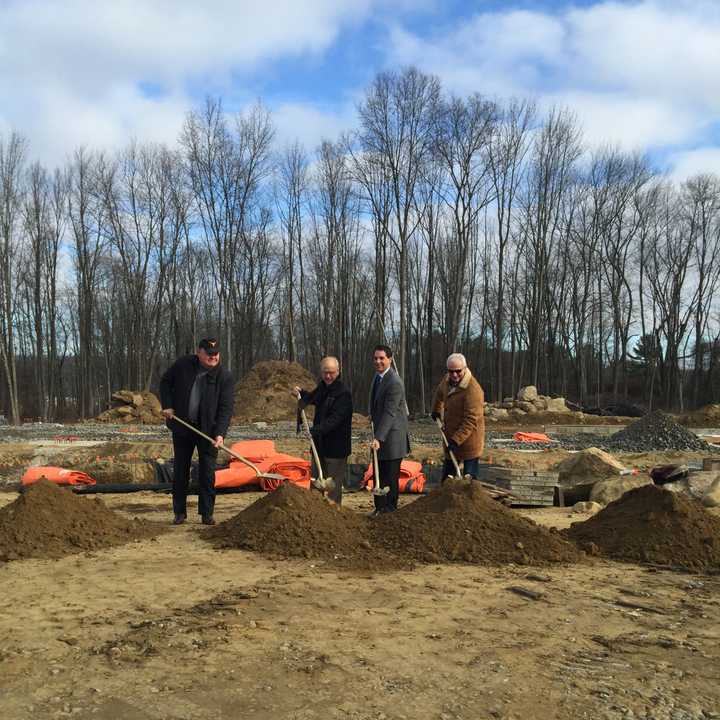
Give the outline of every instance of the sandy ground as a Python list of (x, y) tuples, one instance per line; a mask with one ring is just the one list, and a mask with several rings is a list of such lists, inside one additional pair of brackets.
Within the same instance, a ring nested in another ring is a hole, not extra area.
[[(200, 536), (197, 515), (186, 526), (172, 527), (157, 539), (54, 561), (27, 560), (0, 565), (3, 611), (0, 615), (0, 717), (9, 719), (70, 717), (116, 720), (251, 718), (398, 720), (405, 718), (472, 719), (509, 718), (701, 720), (720, 717), (720, 577), (690, 575), (599, 560), (566, 567), (419, 566), (413, 571), (360, 575), (311, 561), (275, 560), (239, 550), (213, 550)], [(141, 494), (104, 496), (110, 508), (167, 524), (170, 518), (169, 495)], [(526, 511), (539, 522), (560, 527), (582, 518), (562, 508)], [(254, 494), (219, 496), (216, 518), (227, 519), (258, 496)], [(345, 504), (361, 513), (371, 509), (368, 494), (347, 495)], [(536, 600), (524, 597), (510, 588), (521, 588), (539, 593)], [(0, 495), (0, 505), (14, 499), (10, 493)]]

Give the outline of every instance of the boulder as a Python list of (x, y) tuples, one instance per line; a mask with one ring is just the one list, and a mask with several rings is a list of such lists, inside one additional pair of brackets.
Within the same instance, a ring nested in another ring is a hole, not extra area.
[(653, 483), (649, 477), (625, 476), (621, 478), (601, 480), (594, 485), (590, 494), (590, 500), (605, 505), (618, 499), (628, 491), (632, 489)]
[(526, 401), (519, 401), (516, 403), (516, 407), (517, 407), (523, 411), (528, 414), (532, 414), (537, 412), (537, 408), (532, 402)]
[(559, 397), (557, 398), (547, 398), (547, 411), (549, 412), (562, 413), (566, 413), (571, 411), (567, 406), (563, 397)]
[(527, 402), (531, 402), (538, 398), (538, 392), (535, 386), (529, 385), (531, 386), (526, 386), (520, 389), (517, 395), (517, 400)]
[(617, 478), (626, 469), (623, 465), (609, 454), (595, 447), (592, 447), (573, 454), (558, 464), (555, 468), (559, 473), (560, 484), (567, 488), (579, 484), (585, 484), (609, 478)]
[(589, 513), (593, 514), (599, 511), (602, 507), (599, 503), (591, 501), (582, 501), (574, 504), (572, 509), (574, 513)]
[(502, 408), (490, 408), (490, 416), (495, 419), (499, 420), (500, 419), (506, 419), (509, 417), (509, 413), (507, 409), (500, 407)]
[(515, 418), (517, 418), (522, 417), (526, 415), (525, 411), (524, 411), (518, 407), (514, 407), (508, 411), (509, 416)]
[(115, 409), (115, 414), (122, 416), (130, 416), (134, 415), (132, 406), (122, 406)]
[(142, 395), (138, 393), (136, 393), (132, 395), (132, 405), (137, 408), (141, 407), (144, 403), (144, 399)]
[(543, 396), (538, 396), (538, 398), (532, 402), (538, 411), (543, 411), (547, 410), (547, 399)]
[(702, 498), (702, 503), (707, 507), (720, 507), (720, 475), (711, 485)]

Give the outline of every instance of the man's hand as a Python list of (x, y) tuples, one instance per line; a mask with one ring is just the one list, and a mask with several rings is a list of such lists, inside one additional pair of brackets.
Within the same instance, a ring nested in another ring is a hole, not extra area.
[(165, 408), (161, 411), (162, 413), (166, 419), (172, 419), (174, 416), (174, 409), (172, 408)]
[(374, 438), (371, 444), (371, 449), (376, 451), (380, 449), (380, 441)]
[(224, 440), (223, 436), (219, 435), (218, 434), (215, 439), (213, 444), (215, 448), (219, 448), (223, 446)]
[(292, 388), (291, 394), (292, 394), (298, 399), (302, 398), (301, 397), (301, 389), (298, 385)]
[(432, 412), (431, 415), (431, 419), (434, 421), (441, 419), (441, 414), (438, 412)]
[(459, 448), (459, 446), (457, 442), (451, 439), (448, 439), (448, 450), (454, 454), (456, 453)]

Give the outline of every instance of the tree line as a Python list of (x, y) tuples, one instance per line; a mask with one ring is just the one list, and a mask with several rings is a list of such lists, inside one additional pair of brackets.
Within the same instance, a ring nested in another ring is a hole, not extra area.
[(503, 399), (528, 383), (586, 406), (630, 403), (674, 409), (698, 406), (720, 396), (720, 320), (713, 300), (720, 276), (720, 179), (707, 173), (676, 184), (656, 170), (647, 157), (611, 146), (588, 148), (576, 118), (562, 107), (542, 111), (529, 99), (491, 100), (477, 93), (463, 98), (445, 92), (437, 78), (411, 68), (377, 74), (358, 103), (358, 124), (339, 139), (310, 150), (297, 143), (279, 147), (270, 113), (261, 103), (240, 114), (227, 114), (218, 98), (188, 112), (176, 146), (131, 142), (118, 153), (84, 147), (75, 149), (63, 167), (52, 170), (28, 160), (31, 148), (17, 131), (0, 138), (0, 357), (3, 379), (0, 408), (10, 420), (90, 418), (105, 408), (117, 388), (155, 389), (161, 372), (176, 355), (193, 350), (201, 336), (219, 336), (226, 363), (238, 379), (260, 359), (285, 358), (314, 370), (324, 354), (338, 355), (359, 407), (363, 407), (372, 373), (368, 359), (376, 342), (389, 342), (405, 382), (411, 411), (426, 412), (449, 352), (463, 351), (490, 399)]

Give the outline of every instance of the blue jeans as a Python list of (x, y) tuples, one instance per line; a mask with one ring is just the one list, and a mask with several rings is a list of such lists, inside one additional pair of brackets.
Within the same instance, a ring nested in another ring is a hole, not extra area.
[[(462, 467), (463, 475), (469, 475), (476, 479), (477, 479), (479, 472), (479, 457), (468, 459), (466, 459), (457, 463)], [(448, 475), (455, 476), (455, 468), (449, 457), (445, 459), (443, 471), (442, 482), (446, 479)]]

